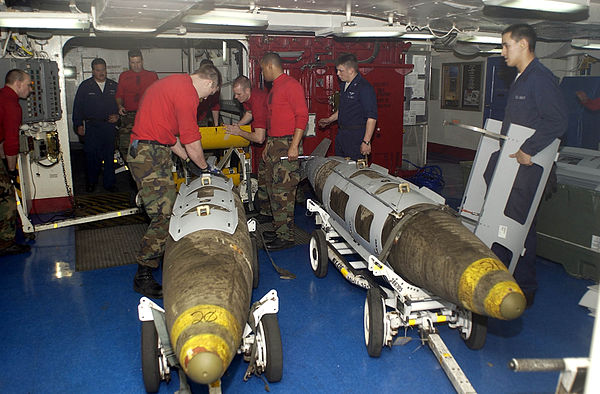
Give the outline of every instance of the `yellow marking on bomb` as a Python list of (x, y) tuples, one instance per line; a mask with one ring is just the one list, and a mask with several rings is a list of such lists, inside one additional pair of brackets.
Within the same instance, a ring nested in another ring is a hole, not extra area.
[(233, 315), (227, 309), (214, 305), (196, 305), (181, 314), (174, 323), (171, 332), (171, 341), (174, 348), (176, 348), (178, 339), (182, 332), (188, 327), (194, 324), (201, 323), (210, 323), (224, 327), (233, 337), (237, 337), (241, 336), (241, 328)]
[(437, 315), (437, 322), (446, 322), (447, 320), (447, 316), (443, 315)]
[(211, 352), (218, 355), (223, 365), (223, 370), (225, 370), (233, 357), (233, 353), (225, 341), (219, 336), (212, 334), (203, 334), (199, 335), (196, 335), (189, 339), (183, 346), (179, 355), (179, 359), (186, 373), (188, 372), (187, 366), (193, 357), (197, 354), (203, 352)]
[(348, 273), (348, 271), (344, 268), (342, 268), (340, 272), (341, 272), (344, 277), (347, 277)]
[(471, 263), (464, 271), (459, 281), (458, 292), (458, 298), (467, 309), (477, 312), (477, 308), (475, 308), (473, 297), (477, 285), (481, 279), (483, 277), (491, 272), (500, 270), (507, 271), (505, 265), (497, 259), (493, 258), (484, 258)]
[(229, 245), (231, 248), (233, 250), (239, 254), (243, 256), (245, 255), (243, 250), (237, 245), (233, 244), (230, 243)]
[(484, 300), (484, 306), (486, 311), (492, 316), (501, 316), (500, 307), (505, 296), (512, 292), (516, 292), (524, 295), (522, 291), (518, 285), (513, 281), (504, 281), (498, 283), (492, 287)]

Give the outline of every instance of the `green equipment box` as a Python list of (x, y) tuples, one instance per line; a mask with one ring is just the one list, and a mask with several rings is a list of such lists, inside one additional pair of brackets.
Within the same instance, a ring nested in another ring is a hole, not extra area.
[[(557, 167), (558, 182), (557, 191), (551, 198), (540, 203), (537, 219), (537, 254), (549, 260), (562, 264), (568, 273), (576, 277), (600, 281), (600, 189), (594, 183), (592, 173), (580, 174), (584, 177), (578, 177), (573, 173), (576, 164), (563, 148)], [(584, 169), (584, 173), (592, 170), (589, 159)], [(591, 151), (595, 156), (600, 157), (600, 151)]]

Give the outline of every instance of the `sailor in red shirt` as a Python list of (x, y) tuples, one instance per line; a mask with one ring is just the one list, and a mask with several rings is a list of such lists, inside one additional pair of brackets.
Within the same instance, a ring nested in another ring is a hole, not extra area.
[(190, 160), (203, 171), (211, 171), (205, 159), (196, 122), (196, 111), (200, 98), (204, 98), (217, 91), (221, 83), (219, 71), (213, 66), (207, 65), (200, 67), (193, 75), (181, 74), (172, 75), (158, 81), (150, 86), (142, 99), (136, 117), (127, 159), (131, 173), (136, 183), (147, 214), (152, 219), (146, 233), (142, 239), (140, 251), (137, 256), (138, 270), (134, 279), (134, 290), (148, 297), (162, 298), (162, 287), (154, 279), (152, 269), (158, 267), (163, 256), (166, 241), (169, 236), (168, 228), (176, 193), (176, 188), (172, 175), (173, 162), (172, 152), (185, 161)]
[[(220, 91), (217, 92), (209, 96), (201, 101), (198, 107), (197, 114), (197, 120), (199, 126), (210, 126), (207, 116), (210, 111), (213, 123), (211, 124), (216, 127), (219, 126), (220, 98)], [(200, 64), (200, 67), (207, 64), (214, 66), (213, 62), (209, 59), (203, 59)]]
[(587, 95), (584, 91), (577, 91), (576, 94), (579, 100), (583, 106), (590, 110), (595, 111), (600, 110), (600, 97), (593, 99), (589, 99)]
[(120, 74), (118, 82), (118, 86), (115, 98), (118, 106), (119, 115), (121, 116), (121, 127), (119, 128), (118, 143), (118, 147), (122, 157), (126, 157), (129, 144), (131, 131), (133, 127), (136, 113), (138, 109), (141, 98), (148, 87), (153, 83), (158, 80), (158, 76), (156, 72), (144, 70), (142, 52), (138, 49), (133, 49), (128, 51), (129, 67), (130, 69)]
[[(234, 97), (238, 102), (242, 103), (245, 111), (243, 116), (236, 124), (230, 125), (225, 125), (227, 134), (238, 135), (258, 144), (262, 144), (265, 138), (266, 130), (267, 107), (266, 105), (267, 93), (263, 90), (258, 88), (252, 89), (248, 78), (242, 75), (235, 79), (232, 86)], [(239, 126), (251, 124), (253, 132), (249, 133), (241, 130)]]
[[(264, 90), (257, 88), (252, 89), (250, 81), (247, 77), (242, 75), (235, 79), (232, 86), (234, 97), (238, 102), (242, 103), (245, 111), (241, 119), (236, 123), (232, 125), (225, 125), (227, 134), (240, 136), (250, 141), (261, 145), (265, 141), (266, 129), (267, 108), (266, 104), (267, 94)], [(271, 211), (267, 193), (264, 166), (262, 159), (259, 164), (258, 173), (258, 189), (256, 195), (256, 201), (260, 210), (260, 214), (256, 218), (260, 224), (272, 221)], [(264, 239), (269, 241), (276, 237), (274, 231), (263, 231), (262, 235)], [(244, 132), (239, 126), (246, 125), (251, 123), (253, 133)]]
[[(272, 81), (273, 85), (267, 99), (267, 129), (268, 137), (262, 157), (265, 164), (265, 176), (267, 193), (273, 218), (273, 226), (275, 230), (272, 240), (265, 245), (270, 250), (278, 250), (294, 246), (294, 211), (296, 187), (300, 179), (300, 172), (298, 160), (302, 138), (308, 121), (308, 111), (303, 88), (297, 80), (283, 73), (281, 58), (275, 53), (268, 53), (261, 60), (260, 64), (265, 81)], [(280, 160), (284, 156), (288, 156), (288, 160)]]
[(31, 246), (18, 244), (15, 241), (17, 207), (13, 182), (17, 176), (16, 166), (19, 149), (19, 130), (22, 119), (22, 110), (19, 104), (19, 98), (27, 98), (31, 91), (31, 79), (28, 73), (19, 69), (13, 69), (6, 74), (5, 85), (0, 91), (0, 148), (4, 148), (2, 152), (7, 162), (0, 161), (0, 256), (17, 254), (29, 252)]

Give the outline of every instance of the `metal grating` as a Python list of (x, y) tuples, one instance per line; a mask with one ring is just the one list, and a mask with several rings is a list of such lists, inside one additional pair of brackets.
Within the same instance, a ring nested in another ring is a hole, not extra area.
[(140, 224), (135, 224), (102, 228), (78, 230), (75, 233), (76, 255), (76, 271), (83, 271), (106, 268), (136, 263), (135, 257), (139, 249), (141, 240), (146, 231), (148, 224), (142, 223)]

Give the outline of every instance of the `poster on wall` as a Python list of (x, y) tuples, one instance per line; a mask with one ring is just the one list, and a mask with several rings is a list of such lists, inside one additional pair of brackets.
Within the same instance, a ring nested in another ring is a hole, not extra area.
[(442, 91), (441, 108), (448, 109), (460, 109), (461, 103), (461, 67), (459, 63), (442, 64)]
[(441, 108), (446, 109), (480, 111), (482, 102), (483, 62), (474, 62), (472, 63), (448, 63), (442, 65), (442, 87)]
[(481, 109), (482, 89), (482, 78), (483, 62), (478, 62), (476, 63), (462, 63), (462, 100), (461, 109), (478, 111)]

